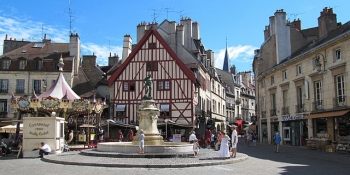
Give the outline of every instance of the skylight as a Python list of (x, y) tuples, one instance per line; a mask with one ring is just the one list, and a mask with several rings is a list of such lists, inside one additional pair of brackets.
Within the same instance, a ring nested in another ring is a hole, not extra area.
[(35, 43), (33, 46), (33, 48), (43, 48), (45, 44), (46, 43)]

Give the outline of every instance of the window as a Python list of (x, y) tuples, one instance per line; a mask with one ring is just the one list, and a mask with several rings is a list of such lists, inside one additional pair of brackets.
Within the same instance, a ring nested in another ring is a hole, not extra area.
[(25, 80), (23, 79), (17, 79), (16, 82), (16, 93), (19, 94), (23, 94), (24, 92), (24, 88)]
[(265, 97), (262, 97), (262, 111), (266, 111), (266, 102)]
[(33, 80), (33, 88), (36, 94), (41, 94), (41, 80)]
[(271, 76), (271, 85), (275, 84), (274, 83), (274, 76)]
[(124, 104), (118, 104), (116, 107), (116, 116), (119, 117), (126, 117), (126, 105)]
[(167, 81), (158, 81), (158, 90), (169, 90), (170, 88), (170, 82), (166, 80)]
[(123, 91), (128, 91), (129, 90), (129, 86), (128, 82), (123, 82)]
[(168, 104), (161, 104), (160, 107), (160, 117), (163, 118), (169, 118), (170, 116), (170, 105)]
[(302, 86), (298, 86), (296, 90), (297, 90), (297, 107), (296, 105), (297, 110), (296, 112), (298, 113), (303, 112), (303, 97), (302, 90)]
[(287, 79), (287, 73), (288, 72), (284, 71), (282, 73), (282, 79), (285, 80)]
[(317, 81), (316, 83), (315, 81), (315, 103), (316, 107), (319, 106), (323, 105), (322, 104), (322, 86), (321, 81)]
[(7, 108), (8, 104), (7, 106), (7, 100), (0, 100), (0, 112), (7, 112)]
[(213, 100), (213, 110), (212, 108), (213, 112), (216, 112), (216, 102), (217, 101)]
[(26, 60), (19, 60), (19, 69), (23, 69), (21, 70), (25, 69), (27, 62)]
[(336, 77), (337, 89), (337, 101), (339, 105), (344, 105), (345, 99), (344, 84), (344, 76), (342, 75), (340, 75)]
[(272, 111), (271, 109), (272, 113), (271, 111), (271, 116), (276, 116), (276, 94), (274, 93), (272, 94), (271, 95), (271, 107)]
[(302, 72), (302, 68), (301, 64), (296, 66), (296, 70), (297, 74), (295, 75), (300, 75)]
[(265, 88), (265, 80), (262, 80), (261, 83), (262, 88)]
[(334, 52), (334, 58), (335, 56), (334, 61), (336, 61), (342, 59), (341, 56), (341, 50), (340, 49), (336, 49)]
[(148, 47), (149, 49), (153, 49), (157, 48), (157, 47), (156, 43), (148, 43)]
[(221, 112), (221, 104), (222, 103), (218, 102), (218, 114), (222, 113)]
[(0, 79), (0, 93), (8, 93), (8, 80), (6, 79)]
[(123, 91), (135, 91), (135, 82), (123, 82)]
[(6, 59), (2, 61), (3, 65), (2, 64), (2, 69), (9, 69), (11, 62), (11, 60), (7, 59)]
[(58, 60), (54, 60), (53, 65), (53, 69), (55, 70), (59, 70), (58, 63), (60, 62)]
[(149, 71), (157, 71), (158, 69), (158, 62), (154, 61), (150, 61), (146, 63), (147, 65), (147, 66), (146, 70)]
[(43, 61), (38, 59), (36, 60), (35, 61), (35, 70), (41, 70), (42, 68)]
[(220, 95), (220, 84), (218, 84), (218, 95)]
[(286, 107), (287, 106), (288, 96), (288, 90), (283, 90), (283, 95), (282, 93), (283, 97), (283, 107)]

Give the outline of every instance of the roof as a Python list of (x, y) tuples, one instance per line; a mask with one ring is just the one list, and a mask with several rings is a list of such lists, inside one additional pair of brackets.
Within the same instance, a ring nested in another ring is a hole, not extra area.
[(183, 62), (175, 53), (157, 31), (152, 27), (151, 27), (136, 46), (134, 50), (133, 50), (122, 64), (111, 76), (108, 80), (108, 86), (111, 86), (119, 76), (124, 70), (145, 43), (148, 40), (149, 36), (150, 38), (153, 34), (157, 40), (161, 43), (164, 48), (175, 61), (176, 59), (176, 63), (186, 76), (194, 82), (196, 82), (195, 76), (194, 74)]
[(59, 72), (59, 75), (57, 79), (53, 85), (45, 92), (38, 97), (41, 98), (46, 98), (50, 96), (54, 98), (62, 99), (66, 94), (70, 100), (76, 99), (80, 99), (80, 98), (71, 88), (66, 81), (64, 77), (62, 72)]
[(102, 97), (91, 85), (88, 80), (87, 75), (86, 77), (85, 72), (80, 66), (79, 70), (79, 74), (78, 75), (74, 77), (73, 86), (73, 88), (72, 88), (80, 97), (85, 98), (89, 98), (95, 95), (96, 95), (96, 98), (100, 98)]

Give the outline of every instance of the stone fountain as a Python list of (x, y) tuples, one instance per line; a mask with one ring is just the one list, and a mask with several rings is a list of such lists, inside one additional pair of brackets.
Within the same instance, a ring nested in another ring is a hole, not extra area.
[[(192, 144), (185, 142), (164, 142), (162, 137), (159, 132), (157, 127), (157, 123), (160, 110), (156, 107), (154, 99), (150, 95), (152, 88), (153, 80), (150, 74), (144, 80), (146, 87), (146, 94), (142, 98), (141, 105), (141, 109), (138, 110), (139, 118), (139, 129), (134, 138), (132, 142), (108, 142), (98, 143), (97, 148), (95, 152), (94, 155), (98, 154), (97, 152), (104, 152), (99, 156), (106, 156), (121, 155), (126, 157), (139, 152), (138, 143), (139, 145), (138, 136), (142, 128), (145, 136), (145, 150), (146, 156), (142, 156), (145, 157), (163, 157), (182, 156), (193, 155)], [(81, 152), (84, 153), (84, 151)]]

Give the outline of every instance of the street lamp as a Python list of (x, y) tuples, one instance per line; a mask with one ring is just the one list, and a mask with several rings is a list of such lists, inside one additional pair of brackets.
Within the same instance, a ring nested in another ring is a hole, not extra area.
[(166, 138), (167, 136), (167, 124), (168, 122), (172, 123), (176, 123), (175, 122), (169, 119), (166, 119), (164, 120), (166, 124)]
[(107, 119), (106, 121), (108, 125), (108, 139), (110, 136), (109, 127), (109, 123), (112, 122), (113, 123), (117, 123), (115, 121), (111, 119)]

